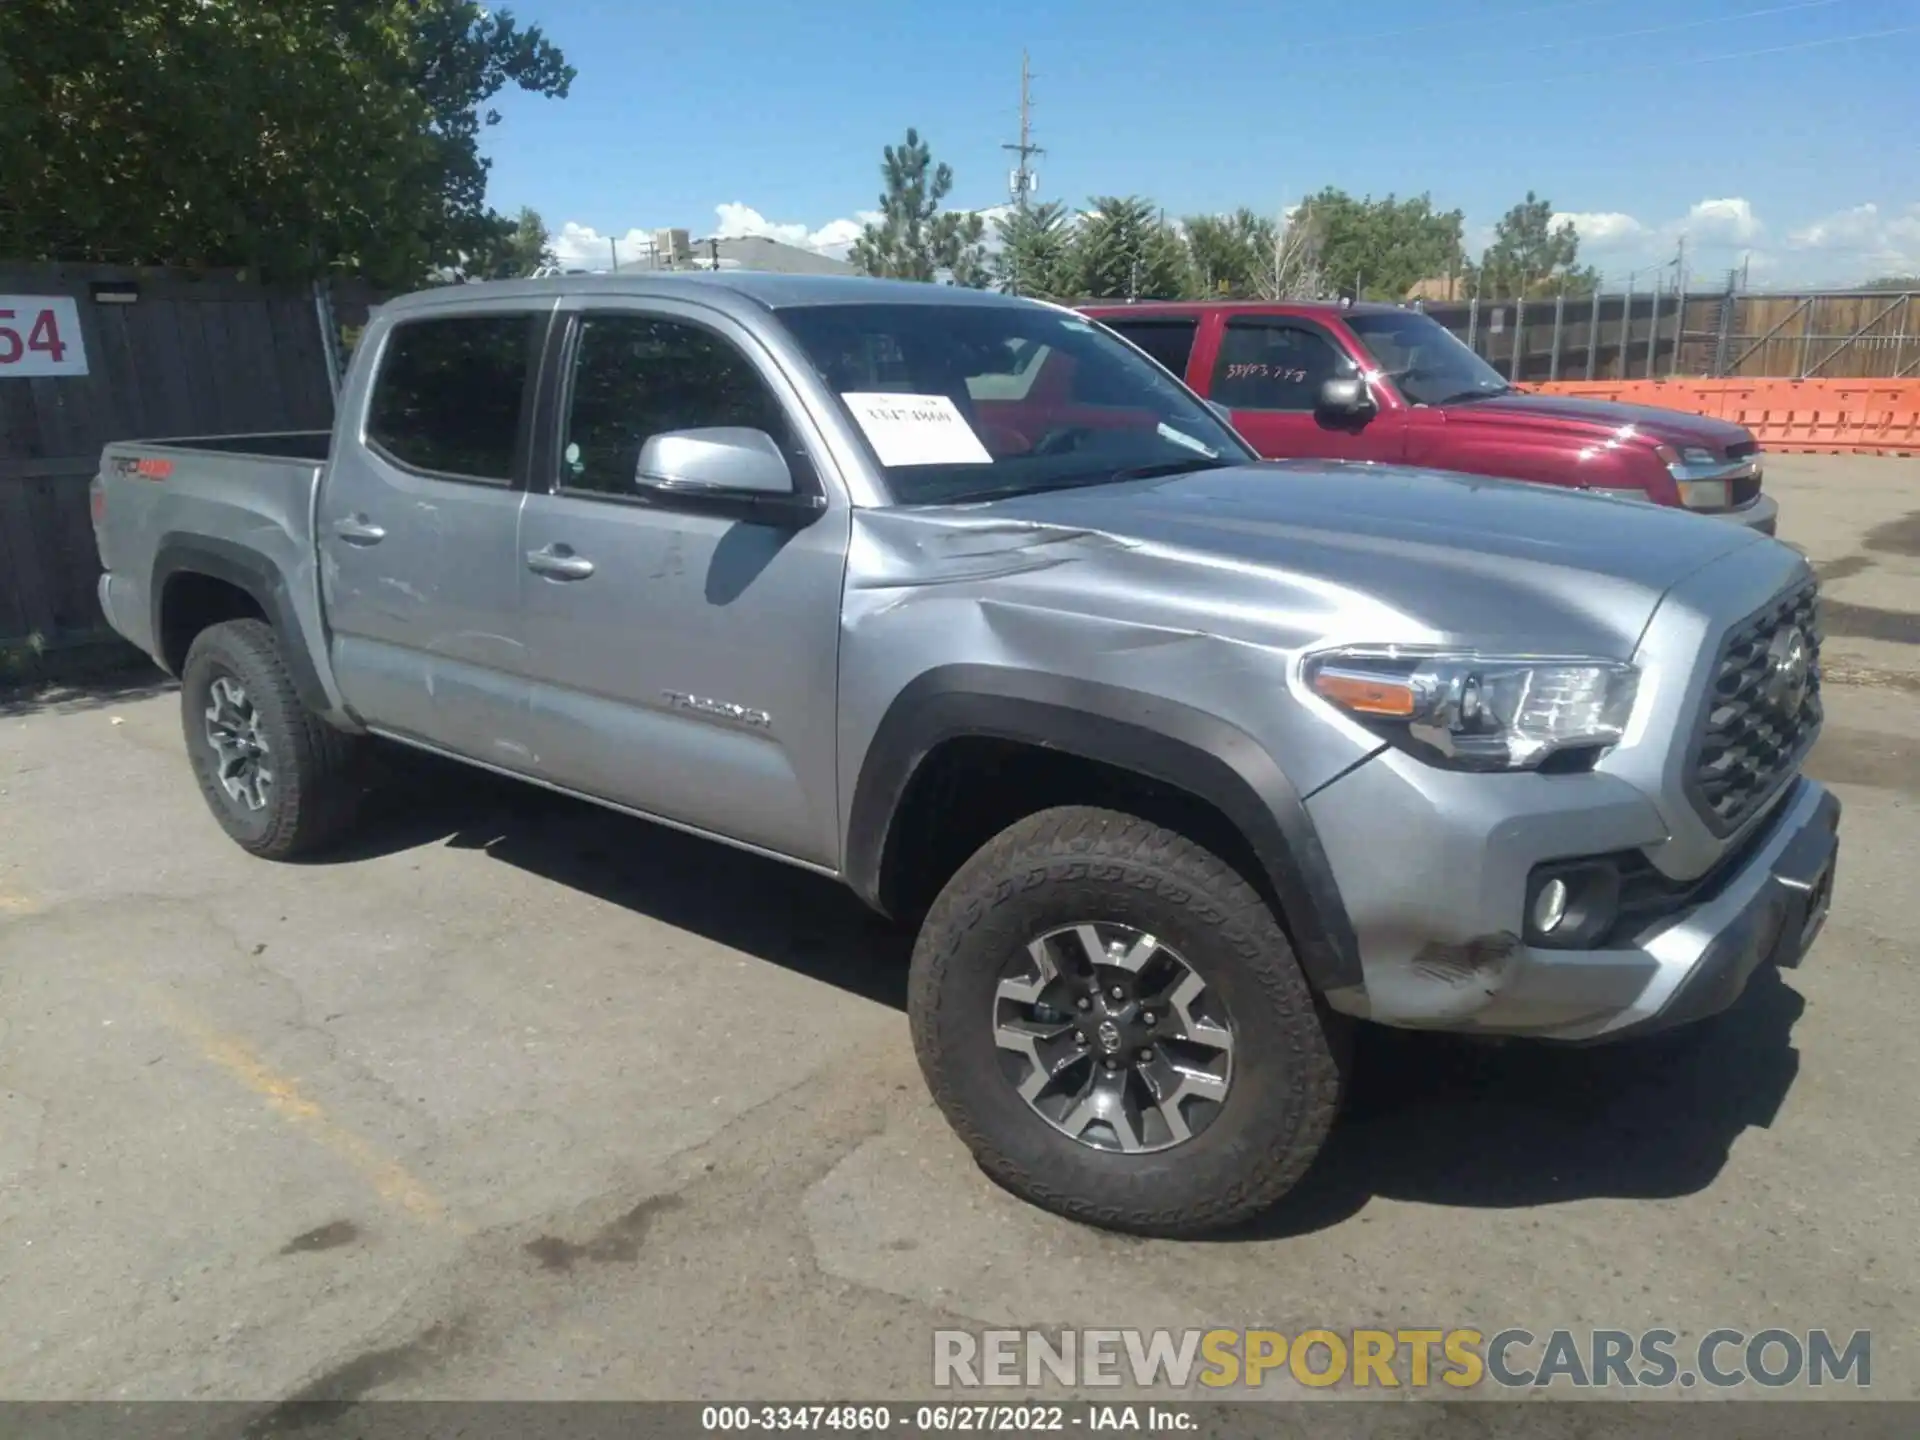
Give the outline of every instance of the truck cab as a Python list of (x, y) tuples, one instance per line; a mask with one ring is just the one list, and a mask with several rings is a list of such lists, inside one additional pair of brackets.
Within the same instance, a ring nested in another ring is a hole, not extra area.
[(1733, 423), (1666, 409), (1531, 392), (1513, 385), (1436, 321), (1416, 310), (1371, 303), (1225, 302), (1189, 304), (1159, 303), (1085, 307), (1084, 312), (1139, 346), (1229, 417), (1236, 429), (1266, 458), (1322, 458), (1402, 464), (1601, 491), (1731, 519), (1769, 534), (1775, 533), (1778, 506), (1763, 493), (1759, 447), (1749, 431)]

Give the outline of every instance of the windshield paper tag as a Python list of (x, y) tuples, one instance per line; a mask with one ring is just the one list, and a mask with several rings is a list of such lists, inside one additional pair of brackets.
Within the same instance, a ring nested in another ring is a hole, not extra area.
[(855, 392), (841, 395), (876, 451), (882, 466), (891, 467), (943, 464), (991, 464), (993, 459), (949, 397), (942, 395)]
[(1157, 432), (1163, 439), (1196, 452), (1210, 459), (1217, 459), (1220, 453), (1197, 439), (1162, 422), (1157, 427)]

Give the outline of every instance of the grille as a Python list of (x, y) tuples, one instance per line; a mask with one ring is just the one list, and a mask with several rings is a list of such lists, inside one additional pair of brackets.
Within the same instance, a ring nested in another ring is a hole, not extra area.
[[(1819, 659), (1820, 641), (1817, 583), (1809, 580), (1785, 592), (1731, 631), (1719, 652), (1698, 725), (1689, 780), (1692, 803), (1717, 834), (1733, 831), (1779, 791), (1817, 736), (1822, 718)], [(1794, 705), (1783, 669), (1789, 634), (1798, 628), (1806, 643), (1807, 675), (1802, 697)]]
[(1757, 472), (1749, 476), (1732, 480), (1729, 489), (1729, 504), (1734, 507), (1744, 506), (1754, 500), (1760, 493), (1762, 486), (1762, 476)]

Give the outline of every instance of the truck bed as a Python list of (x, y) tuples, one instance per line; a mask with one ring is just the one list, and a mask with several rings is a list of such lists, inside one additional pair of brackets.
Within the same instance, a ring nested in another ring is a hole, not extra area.
[(169, 452), (196, 451), (233, 456), (323, 461), (328, 458), (331, 446), (331, 431), (264, 432), (230, 435), (124, 442), (142, 450), (163, 449)]
[(304, 431), (117, 442), (106, 448), (92, 488), (93, 521), (104, 571), (100, 584), (100, 604), (114, 629), (164, 664), (170, 663), (153, 617), (170, 569), (188, 548), (268, 561), (294, 610), (315, 624), (304, 633), (320, 635), (313, 519), (319, 480), (332, 443), (329, 431)]

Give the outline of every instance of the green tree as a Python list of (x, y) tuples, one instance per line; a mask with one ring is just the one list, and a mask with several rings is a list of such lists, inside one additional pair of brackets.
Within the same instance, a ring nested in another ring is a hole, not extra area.
[(1599, 274), (1591, 267), (1577, 266), (1579, 239), (1572, 221), (1552, 225), (1553, 205), (1529, 190), (1524, 201), (1512, 207), (1496, 225), (1494, 238), (1477, 266), (1469, 266), (1469, 281), (1481, 295), (1491, 298), (1522, 298), (1560, 293), (1589, 294), (1598, 286)]
[(1190, 263), (1201, 293), (1211, 297), (1241, 299), (1268, 297), (1272, 287), (1272, 276), (1279, 236), (1275, 221), (1244, 207), (1229, 215), (1191, 215), (1182, 222)]
[(1920, 292), (1920, 275), (1888, 275), (1869, 280), (1863, 288), (1878, 291), (1901, 291)]
[(32, 5), (0, 4), (0, 253), (16, 257), (243, 268), (287, 277), (350, 269), (390, 287), (415, 283), (432, 269), (483, 253), (510, 224), (486, 208), (481, 132), (500, 118), (486, 103), (509, 84), (540, 95), (564, 96), (575, 73), (537, 26), (522, 29), (507, 10), (489, 12), (474, 0), (39, 0)]
[(930, 146), (909, 126), (902, 145), (885, 147), (881, 169), (885, 188), (879, 199), (881, 220), (867, 225), (849, 253), (851, 264), (868, 275), (933, 282), (944, 273), (953, 283), (975, 287), (985, 286), (989, 277), (984, 246), (984, 220), (978, 214), (940, 209), (953, 186), (951, 166), (933, 162)]
[(1067, 209), (1060, 201), (1017, 207), (995, 218), (998, 247), (992, 262), (994, 278), (1001, 288), (1011, 293), (1054, 300), (1073, 298), (1075, 286), (1073, 234)]
[(1101, 196), (1090, 199), (1090, 208), (1077, 229), (1073, 249), (1073, 280), (1080, 299), (1179, 299), (1193, 294), (1193, 273), (1187, 251), (1178, 233), (1166, 224), (1151, 201), (1139, 196)]
[(1363, 297), (1400, 300), (1423, 279), (1448, 274), (1459, 266), (1463, 217), (1461, 210), (1437, 211), (1426, 193), (1403, 200), (1390, 194), (1383, 199), (1357, 198), (1331, 186), (1308, 199), (1295, 223), (1311, 227), (1318, 263), (1328, 283), (1343, 290), (1357, 285)]
[(510, 278), (530, 276), (542, 267), (557, 264), (557, 256), (551, 244), (550, 234), (540, 214), (534, 208), (523, 206), (515, 219), (498, 216), (496, 231), (462, 269), (467, 273), (486, 278)]

